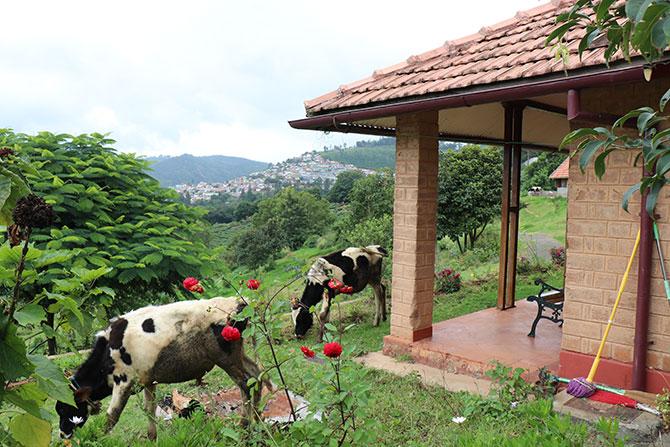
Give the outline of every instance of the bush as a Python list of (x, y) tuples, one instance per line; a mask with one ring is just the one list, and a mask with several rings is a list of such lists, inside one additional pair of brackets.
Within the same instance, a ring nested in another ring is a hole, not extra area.
[(350, 244), (356, 246), (364, 246), (376, 244), (380, 245), (390, 251), (392, 247), (393, 225), (393, 219), (392, 215), (385, 215), (379, 218), (374, 218), (368, 219), (351, 227), (350, 230), (344, 233), (345, 240)]
[(537, 257), (531, 257), (521, 256), (517, 262), (517, 273), (521, 274), (546, 273), (549, 269), (549, 267)]
[(455, 272), (451, 269), (447, 268), (442, 270), (436, 274), (435, 289), (436, 293), (446, 293), (444, 294), (454, 293), (460, 290), (462, 285), (461, 277), (460, 273)]
[(566, 255), (565, 248), (561, 246), (557, 247), (555, 247), (550, 249), (550, 253), (552, 261), (555, 264), (562, 267), (565, 266), (566, 259)]

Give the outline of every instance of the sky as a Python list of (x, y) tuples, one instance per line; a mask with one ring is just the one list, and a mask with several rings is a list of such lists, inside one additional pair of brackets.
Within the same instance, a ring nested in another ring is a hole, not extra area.
[(0, 126), (28, 133), (44, 130), (61, 133), (109, 132), (119, 150), (147, 156), (184, 154), (238, 156), (271, 163), (328, 145), (349, 144), (366, 136), (293, 130), (286, 121), (305, 116), (303, 101), (330, 92), (339, 86), (369, 76), (374, 71), (442, 45), (446, 41), (474, 33), (482, 27), (510, 18), (518, 11), (537, 6), (547, 1), (531, 0), (427, 1), (361, 0), (319, 1), (193, 0), (177, 2), (140, 0), (107, 2), (66, 0), (55, 2), (51, 0), (3, 3), (3, 29), (0, 45)]

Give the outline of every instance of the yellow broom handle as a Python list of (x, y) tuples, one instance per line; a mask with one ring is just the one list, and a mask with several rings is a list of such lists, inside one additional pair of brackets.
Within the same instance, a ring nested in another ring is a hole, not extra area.
[(640, 241), (640, 230), (638, 229), (637, 235), (632, 253), (629, 259), (628, 264), (622, 279), (616, 300), (613, 307), (603, 336), (596, 355), (589, 373), (586, 381), (593, 382), (607, 338), (613, 322), (617, 308), (628, 280), (629, 273), (631, 269)]

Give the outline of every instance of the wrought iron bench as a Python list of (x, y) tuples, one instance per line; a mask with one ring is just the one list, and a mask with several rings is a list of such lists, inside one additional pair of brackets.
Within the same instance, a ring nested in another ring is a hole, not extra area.
[[(535, 280), (535, 284), (541, 286), (538, 294), (527, 297), (527, 300), (531, 302), (535, 301), (538, 306), (537, 316), (533, 322), (528, 336), (535, 337), (536, 326), (541, 319), (547, 319), (562, 326), (563, 322), (562, 314), (564, 297), (564, 289), (557, 288), (550, 285), (538, 278)], [(551, 315), (548, 316), (543, 314), (545, 308), (551, 310)]]

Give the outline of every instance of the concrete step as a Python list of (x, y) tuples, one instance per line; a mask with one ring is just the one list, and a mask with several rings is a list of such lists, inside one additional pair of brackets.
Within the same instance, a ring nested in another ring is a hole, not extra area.
[(417, 363), (412, 363), (400, 362), (393, 358), (385, 355), (381, 352), (371, 352), (356, 359), (357, 362), (367, 367), (386, 371), (399, 376), (406, 376), (412, 374), (417, 374), (421, 379), (424, 384), (429, 385), (442, 387), (450, 391), (456, 392), (463, 391), (484, 396), (488, 395), (491, 385), (490, 381), (461, 374), (452, 373), (433, 367)]

